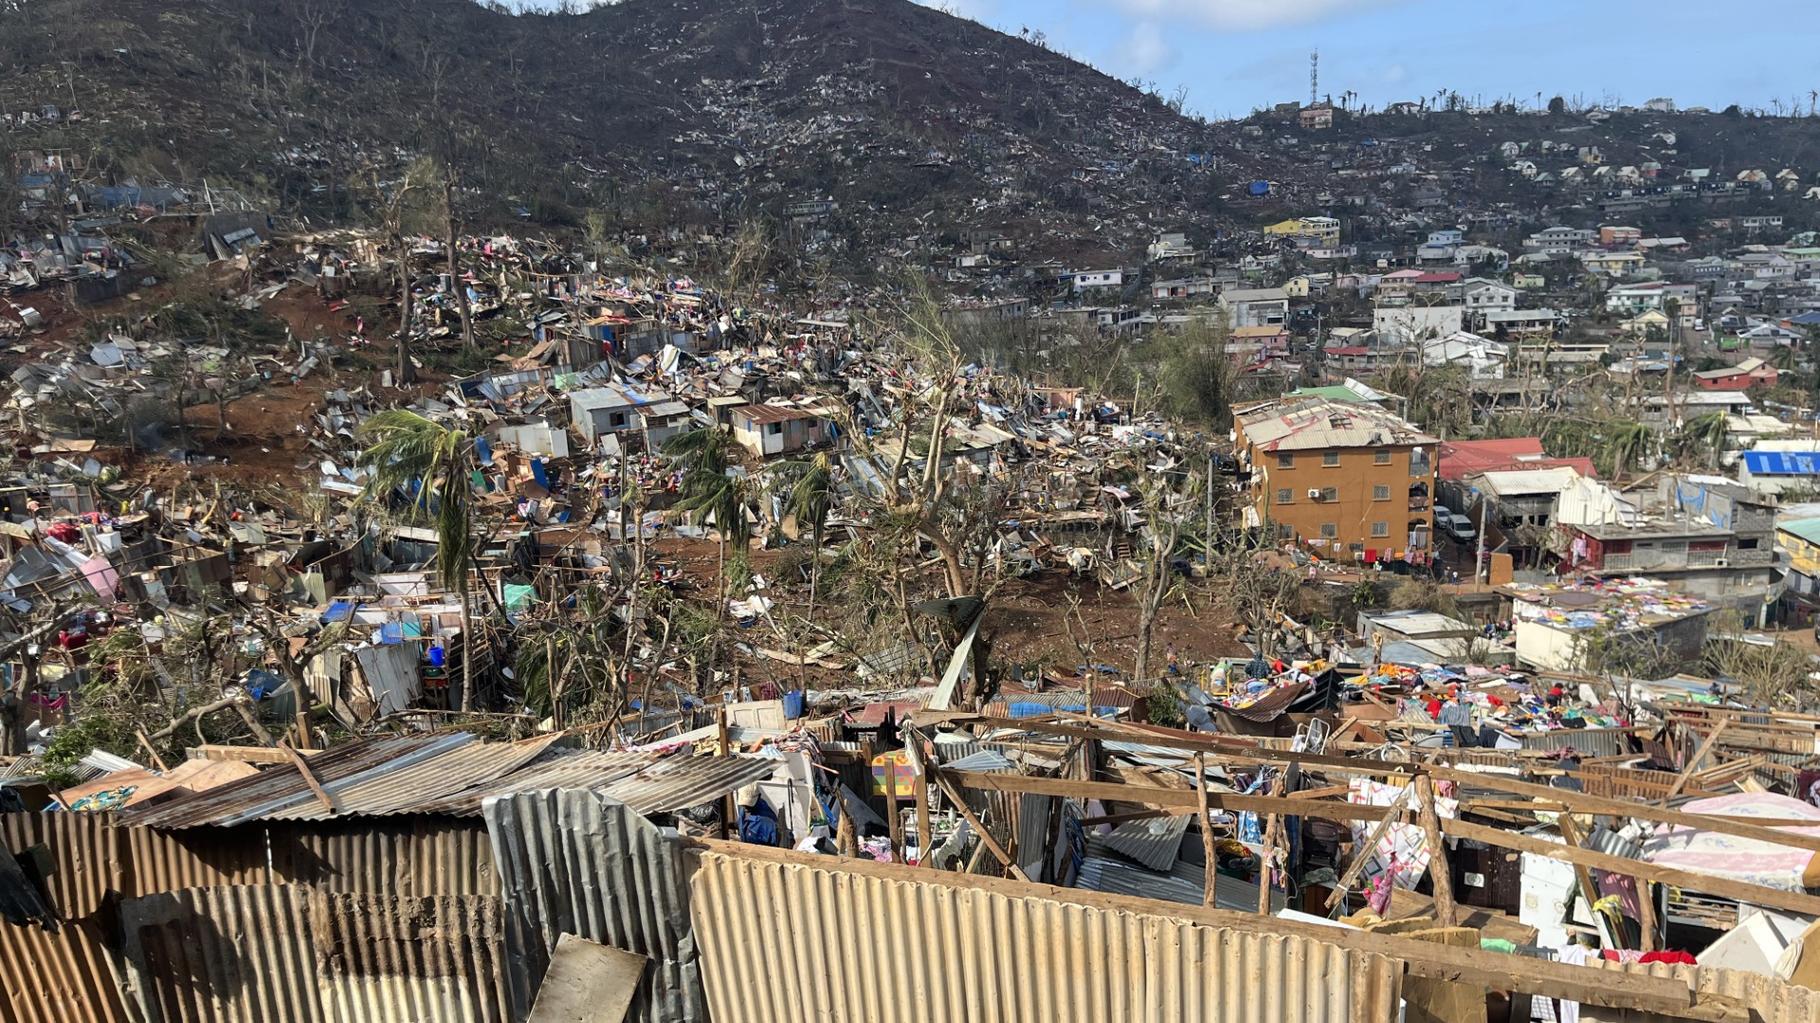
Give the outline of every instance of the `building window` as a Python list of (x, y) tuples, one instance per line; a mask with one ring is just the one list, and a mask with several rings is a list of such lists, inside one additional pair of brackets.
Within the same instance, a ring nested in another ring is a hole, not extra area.
[(1280, 505), (1285, 505), (1293, 503), (1293, 488), (1282, 488), (1277, 490), (1276, 499), (1276, 503)]
[(780, 421), (767, 424), (767, 432), (772, 435), (780, 435), (783, 431), (783, 425)]
[(1363, 543), (1356, 542), (1348, 545), (1349, 552), (1358, 557), (1364, 553), (1365, 547)]
[(1321, 500), (1325, 502), (1333, 502), (1338, 500), (1338, 492), (1337, 488), (1330, 487), (1321, 489)]
[(1758, 538), (1749, 538), (1747, 539), (1739, 539), (1737, 543), (1737, 549), (1742, 550), (1757, 550), (1759, 542)]
[(1371, 529), (1371, 536), (1375, 538), (1384, 538), (1389, 536), (1389, 522), (1373, 522)]
[(1332, 539), (1337, 538), (1337, 525), (1333, 523), (1325, 523), (1320, 526), (1321, 537), (1327, 539)]
[(1290, 453), (1279, 453), (1276, 455), (1277, 467), (1280, 469), (1290, 469), (1294, 467), (1294, 456)]
[(612, 413), (609, 418), (610, 426), (615, 427), (622, 427), (626, 425), (626, 417), (624, 413)]
[(1276, 535), (1278, 540), (1287, 540), (1292, 538), (1294, 534), (1292, 526), (1286, 524), (1280, 523), (1276, 525)]
[(1375, 485), (1373, 488), (1373, 501), (1385, 501), (1391, 499), (1391, 488), (1386, 485)]
[(1392, 459), (1392, 452), (1387, 449), (1379, 449), (1374, 452), (1374, 464), (1385, 465), (1390, 464)]
[(1336, 450), (1324, 451), (1322, 457), (1322, 464), (1326, 467), (1335, 467), (1340, 465), (1340, 453)]

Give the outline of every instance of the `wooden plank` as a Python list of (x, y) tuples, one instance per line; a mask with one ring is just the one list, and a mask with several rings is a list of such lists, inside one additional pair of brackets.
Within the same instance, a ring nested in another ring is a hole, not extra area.
[(277, 748), (286, 754), (319, 802), (327, 812), (333, 814), (338, 812), (333, 800), (322, 787), (300, 754), (286, 743), (281, 741), (277, 744)]
[(1435, 797), (1431, 779), (1424, 776), (1416, 779), (1419, 818), (1430, 853), (1429, 870), (1434, 893), (1437, 922), (1444, 928), (1455, 927), (1457, 915), (1445, 842), (1441, 835), (1434, 801)]
[[(293, 762), (284, 752), (272, 747), (253, 747), (218, 744), (204, 744), (188, 748), (189, 759), (203, 759), (221, 761), (236, 761), (258, 764), (279, 764)], [(322, 750), (292, 748), (294, 752), (306, 758), (319, 754)]]
[(1198, 820), (1204, 856), (1203, 905), (1217, 907), (1217, 858), (1216, 847), (1211, 828), (1211, 817), (1207, 784), (1205, 754), (1196, 756), (1196, 790), (1198, 798)]
[[(930, 767), (929, 773), (966, 821), (979, 834), (983, 846), (989, 850), (1010, 873), (1020, 880), (1029, 883), (1030, 879), (1021, 869), (974, 814), (950, 779), (950, 773)], [(969, 777), (966, 773), (955, 773), (957, 779)]]
[(1446, 834), (1503, 848), (1546, 856), (1580, 866), (1593, 868), (1767, 907), (1810, 916), (1820, 916), (1820, 897), (1777, 889), (1665, 867), (1581, 848), (1561, 845), (1530, 836), (1455, 820), (1442, 821), (1442, 830)]

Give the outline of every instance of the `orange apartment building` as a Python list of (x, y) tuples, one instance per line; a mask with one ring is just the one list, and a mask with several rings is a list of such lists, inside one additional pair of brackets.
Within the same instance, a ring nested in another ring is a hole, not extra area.
[(1375, 405), (1311, 397), (1285, 397), (1236, 409), (1234, 437), (1240, 462), (1250, 473), (1243, 505), (1244, 525), (1272, 529), (1279, 540), (1293, 540), (1320, 557), (1343, 561), (1402, 561), (1425, 565), (1431, 558), (1437, 440), (1400, 417)]

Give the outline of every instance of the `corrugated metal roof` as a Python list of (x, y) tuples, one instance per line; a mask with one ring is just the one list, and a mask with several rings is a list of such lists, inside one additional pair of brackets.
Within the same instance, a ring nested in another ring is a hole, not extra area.
[[(1112, 856), (1094, 855), (1090, 840), (1089, 853), (1083, 860), (1074, 886), (1081, 889), (1198, 906), (1202, 904), (1204, 895), (1204, 867), (1181, 858), (1168, 873), (1148, 870)], [(1247, 880), (1219, 875), (1216, 885), (1217, 908), (1241, 912), (1256, 913), (1258, 886)], [(1272, 912), (1288, 905), (1284, 892), (1272, 890)]]
[[(1219, 1020), (1231, 1023), (1306, 1023), (1396, 1019), (1401, 989), (1402, 966), (1391, 959), (1298, 935), (1213, 926), (1176, 919), (1170, 907), (1158, 903), (1156, 912), (1048, 897), (1054, 889), (986, 882), (881, 865), (849, 865), (824, 858), (737, 855), (711, 850), (702, 852), (694, 883), (693, 911), (708, 999), (716, 1023), (768, 1023), (781, 1019), (865, 1020), (869, 1023), (956, 1023), (984, 1020), (1036, 1023), (1056, 1020), (1135, 1021)], [(889, 943), (876, 940), (882, 923), (895, 931)]]
[(1121, 823), (1102, 839), (1108, 848), (1137, 862), (1150, 870), (1166, 871), (1174, 866), (1190, 821), (1188, 814)]
[(323, 806), (294, 765), (278, 765), (245, 780), (214, 788), (185, 799), (122, 811), (121, 822), (165, 829), (231, 825), (258, 820), (322, 820), (417, 813), (476, 816), (485, 798), (512, 792), (557, 788), (584, 788), (604, 792), (644, 813), (670, 811), (707, 802), (772, 774), (778, 763), (759, 759), (659, 754), (652, 752), (598, 752), (551, 748), (556, 735), (518, 743), (484, 743), (469, 733), (451, 733), (437, 736), (376, 739), (333, 749), (310, 758), (308, 768), (335, 805), (333, 812)]
[[(689, 913), (689, 887), (680, 848), (630, 807), (591, 791), (559, 790), (517, 793), (488, 800), (483, 808), (508, 911), (506, 938), (509, 983), (516, 1019), (527, 1013), (559, 937), (567, 932), (652, 959), (627, 1019), (681, 1023), (709, 1019)], [(754, 940), (769, 945), (776, 936), (754, 934)]]
[[(119, 815), (121, 823), (164, 828), (178, 828), (211, 825), (221, 826), (253, 819), (316, 797), (294, 766), (280, 765), (248, 778), (165, 803), (128, 808)], [(396, 770), (399, 764), (416, 762), (417, 755), (439, 743), (447, 744), (451, 736), (411, 736), (380, 738), (333, 748), (309, 758), (310, 771), (324, 788), (362, 778), (370, 771)], [(459, 735), (457, 745), (473, 740), (471, 736)]]
[[(1588, 964), (1599, 969), (1680, 981), (1694, 992), (1731, 997), (1750, 1007), (1750, 1018), (1761, 1023), (1820, 1023), (1820, 991), (1784, 982), (1772, 976), (1741, 970), (1662, 963), (1642, 964), (1607, 963), (1596, 956), (1588, 959)], [(1640, 1015), (1582, 1005), (1581, 1018), (1587, 1023), (1636, 1019)]]
[(1820, 476), (1820, 452), (1744, 451), (1741, 456), (1747, 470), (1753, 475)]

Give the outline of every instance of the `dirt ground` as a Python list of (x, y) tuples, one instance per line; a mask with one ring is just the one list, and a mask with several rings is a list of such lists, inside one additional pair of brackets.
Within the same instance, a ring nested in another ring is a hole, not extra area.
[[(1106, 589), (1090, 578), (1076, 579), (1063, 569), (1005, 581), (993, 595), (982, 631), (991, 637), (994, 663), (1032, 667), (1049, 676), (1072, 677), (1084, 663), (1113, 665), (1128, 674), (1135, 666), (1139, 614), (1133, 593)], [(1203, 589), (1196, 589), (1186, 600), (1178, 599), (1161, 608), (1152, 649), (1153, 663), (1160, 667), (1171, 643), (1184, 663), (1249, 653), (1238, 639), (1234, 617)], [(715, 542), (669, 537), (656, 542), (654, 551), (664, 566), (680, 568), (694, 594), (713, 593), (719, 556)], [(772, 584), (764, 594), (775, 602), (774, 615), (804, 615), (807, 611), (807, 585), (779, 577), (778, 566), (798, 556), (794, 552), (754, 550), (749, 555), (754, 570)], [(769, 680), (793, 685), (804, 676), (813, 684), (854, 685), (852, 673), (794, 666), (763, 657), (741, 657), (742, 676), (749, 681)], [(761, 625), (738, 638), (756, 646), (783, 648), (787, 640)], [(881, 648), (898, 641), (895, 628), (869, 645)]]

